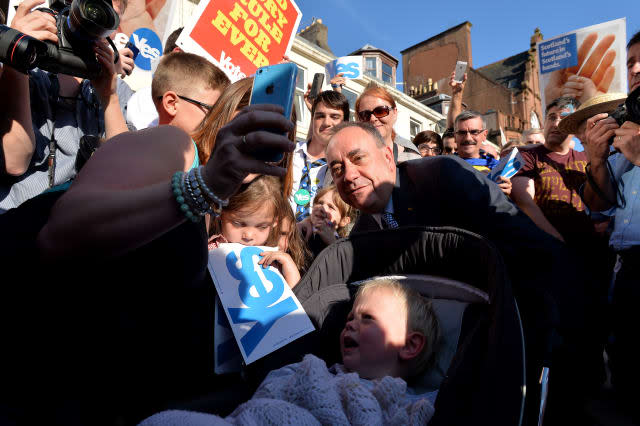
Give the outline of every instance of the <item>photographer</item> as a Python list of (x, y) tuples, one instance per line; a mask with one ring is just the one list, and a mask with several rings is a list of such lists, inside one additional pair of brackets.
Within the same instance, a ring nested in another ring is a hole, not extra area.
[[(91, 81), (65, 74), (54, 74), (35, 68), (26, 75), (6, 65), (0, 80), (0, 94), (2, 98), (13, 100), (4, 104), (0, 113), (8, 119), (3, 122), (2, 137), (2, 155), (5, 176), (0, 181), (0, 214), (52, 187), (67, 181), (75, 176), (74, 165), (80, 139), (83, 135), (111, 137), (128, 130), (122, 111), (133, 91), (117, 77), (113, 51), (105, 39), (95, 42), (93, 49), (101, 66), (101, 74)], [(18, 8), (10, 27), (39, 40), (59, 43), (55, 17), (43, 11), (31, 9), (42, 4), (42, 0), (25, 0)], [(124, 4), (117, 0), (114, 9), (120, 14)]]
[[(602, 211), (611, 209), (607, 214), (615, 214), (613, 230), (609, 241), (610, 245), (617, 254), (620, 268), (616, 274), (612, 303), (612, 332), (614, 341), (608, 350), (614, 387), (622, 399), (631, 404), (636, 393), (635, 387), (640, 377), (640, 370), (636, 358), (638, 354), (636, 340), (638, 322), (636, 312), (640, 294), (638, 279), (640, 271), (640, 199), (638, 192), (640, 185), (640, 120), (632, 113), (633, 122), (628, 119), (619, 127), (615, 119), (604, 114), (595, 115), (587, 120), (585, 133), (586, 147), (591, 161), (587, 171), (588, 180), (585, 186), (583, 199), (592, 211)], [(640, 87), (640, 31), (632, 37), (627, 46), (627, 64), (629, 93)], [(610, 143), (619, 152), (610, 157)], [(636, 92), (636, 108), (631, 108), (637, 110), (638, 101)], [(632, 411), (637, 417), (637, 409)]]

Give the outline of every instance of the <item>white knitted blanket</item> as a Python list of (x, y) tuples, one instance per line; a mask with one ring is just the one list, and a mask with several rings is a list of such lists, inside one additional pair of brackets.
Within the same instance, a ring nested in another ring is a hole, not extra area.
[(430, 420), (434, 412), (433, 406), (429, 400), (408, 397), (406, 384), (402, 379), (389, 377), (369, 382), (361, 380), (356, 373), (347, 373), (338, 368), (331, 372), (322, 360), (312, 355), (306, 355), (301, 363), (292, 364), (270, 373), (257, 390), (252, 399), (241, 405), (229, 416), (224, 419), (213, 415), (183, 411), (167, 411), (156, 414), (143, 421), (139, 426), (183, 426), (240, 425), (358, 425), (368, 426), (381, 425), (424, 425)]

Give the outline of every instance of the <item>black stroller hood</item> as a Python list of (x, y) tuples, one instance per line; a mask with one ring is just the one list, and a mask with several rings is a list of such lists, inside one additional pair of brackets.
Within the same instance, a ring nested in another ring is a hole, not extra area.
[(378, 276), (434, 276), (466, 284), (479, 294), (487, 293), (481, 303), (471, 303), (464, 312), (459, 339), (447, 371), (440, 385), (435, 414), (430, 425), (465, 425), (472, 424), (515, 425), (520, 423), (523, 403), (524, 383), (524, 350), (521, 326), (516, 304), (501, 256), (496, 248), (486, 239), (470, 232), (455, 228), (406, 227), (398, 229), (363, 233), (341, 240), (325, 249), (315, 260), (294, 291), (316, 327), (316, 331), (284, 347), (250, 367), (264, 374), (271, 369), (300, 360), (305, 353), (314, 353), (327, 361), (328, 365), (340, 361), (338, 337), (351, 306), (351, 297), (356, 289), (350, 283)]

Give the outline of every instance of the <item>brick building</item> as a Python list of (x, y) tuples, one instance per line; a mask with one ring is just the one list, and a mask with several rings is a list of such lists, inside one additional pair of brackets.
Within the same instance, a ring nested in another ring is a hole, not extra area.
[(500, 135), (500, 127), (504, 132), (507, 140), (519, 139), (523, 131), (532, 127), (540, 127), (543, 115), (543, 108), (541, 104), (537, 66), (536, 42), (542, 39), (542, 35), (537, 28), (530, 40), (529, 49), (510, 57), (479, 68), (473, 68), (471, 44), (471, 23), (467, 21), (402, 51), (401, 50), (405, 92), (418, 100), (443, 114), (447, 113), (450, 93), (448, 79), (457, 61), (466, 61), (469, 66), (467, 71), (468, 77), (462, 102), (466, 108), (476, 110), (484, 115), (489, 131), (489, 139), (502, 146), (505, 142)]

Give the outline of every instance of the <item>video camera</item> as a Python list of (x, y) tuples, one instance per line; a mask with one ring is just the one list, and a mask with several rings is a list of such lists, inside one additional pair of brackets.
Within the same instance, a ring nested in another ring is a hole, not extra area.
[(114, 63), (118, 61), (118, 51), (109, 36), (119, 25), (119, 18), (112, 5), (111, 0), (56, 0), (50, 4), (50, 8), (38, 8), (37, 10), (52, 14), (56, 19), (58, 44), (40, 41), (7, 26), (0, 25), (0, 61), (22, 72), (26, 72), (36, 67), (54, 73), (67, 74), (94, 80), (100, 73), (101, 67), (93, 49), (94, 42), (103, 37), (107, 39), (115, 53)]
[(617, 108), (609, 115), (614, 118), (619, 126), (622, 126), (623, 122), (630, 121), (640, 125), (640, 87), (637, 88), (629, 94), (624, 104), (617, 107)]

